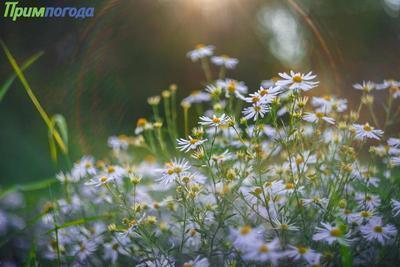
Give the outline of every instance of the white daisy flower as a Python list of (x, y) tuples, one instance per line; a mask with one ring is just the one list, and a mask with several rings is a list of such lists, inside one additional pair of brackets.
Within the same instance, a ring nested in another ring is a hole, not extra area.
[(187, 152), (191, 150), (195, 150), (196, 148), (208, 140), (206, 139), (200, 139), (192, 138), (191, 136), (187, 136), (189, 137), (189, 140), (183, 139), (184, 138), (177, 139), (178, 146), (177, 148), (181, 151)]
[(336, 226), (334, 226), (328, 223), (321, 222), (321, 223), (323, 227), (316, 227), (317, 231), (313, 236), (312, 239), (315, 241), (322, 241), (326, 242), (330, 245), (335, 242), (338, 242), (345, 245), (349, 242), (350, 233), (347, 233), (343, 232), (343, 230)]
[(354, 89), (361, 90), (367, 93), (368, 93), (375, 89), (376, 87), (375, 83), (374, 83), (371, 81), (363, 81), (362, 83), (358, 83), (353, 85), (353, 87)]
[(243, 259), (248, 260), (259, 262), (265, 262), (269, 261), (274, 265), (277, 263), (282, 254), (278, 251), (280, 247), (280, 243), (278, 238), (275, 239), (268, 243), (257, 240), (253, 243), (249, 244), (249, 246), (244, 249)]
[(366, 225), (362, 226), (360, 226), (360, 230), (364, 238), (369, 241), (373, 241), (375, 240), (377, 241), (383, 245), (387, 244), (394, 239), (397, 234), (397, 230), (394, 226), (390, 224), (384, 225), (381, 218), (379, 217), (372, 217)]
[(150, 123), (144, 118), (139, 118), (137, 122), (137, 124), (135, 130), (135, 134), (139, 134), (146, 130), (149, 130), (153, 128), (153, 125)]
[(382, 90), (390, 88), (395, 88), (400, 86), (400, 82), (395, 80), (384, 80), (383, 83), (380, 84), (376, 84), (376, 89), (378, 90)]
[(104, 259), (110, 261), (114, 265), (117, 261), (120, 254), (122, 255), (129, 256), (128, 248), (129, 240), (128, 238), (118, 237), (114, 237), (112, 241), (103, 245), (104, 247), (104, 252), (103, 257)]
[(231, 57), (224, 55), (220, 55), (222, 56), (214, 56), (211, 58), (211, 62), (217, 66), (222, 66), (227, 69), (234, 69), (239, 62), (239, 60), (235, 58), (231, 58)]
[(277, 77), (275, 77), (268, 80), (265, 80), (261, 81), (261, 86), (265, 88), (274, 87), (276, 86), (276, 82), (280, 79)]
[(231, 159), (232, 159), (233, 155), (228, 151), (230, 150), (225, 150), (223, 153), (217, 154), (212, 155), (211, 160), (212, 160), (211, 164), (217, 163), (215, 164), (219, 165), (222, 164), (222, 163)]
[(93, 157), (89, 156), (83, 156), (79, 161), (75, 163), (71, 171), (72, 180), (77, 181), (89, 175), (94, 175), (98, 172), (97, 171), (95, 167), (95, 161)]
[(391, 93), (393, 98), (395, 99), (400, 98), (400, 87), (395, 87), (390, 89), (392, 90), (390, 91)]
[(395, 156), (400, 155), (400, 148), (390, 147), (389, 146), (388, 153), (390, 155), (391, 155)]
[(265, 125), (263, 128), (263, 133), (270, 138), (275, 138), (278, 134), (277, 130), (273, 127), (269, 125)]
[(305, 112), (305, 114), (303, 117), (304, 120), (313, 123), (317, 123), (321, 121), (322, 120), (330, 124), (335, 124), (335, 119), (332, 118), (325, 115), (324, 113), (320, 112), (313, 113), (311, 112)]
[(157, 170), (162, 174), (161, 178), (157, 179), (157, 181), (165, 185), (175, 181), (175, 179), (179, 178), (181, 174), (190, 169), (190, 166), (188, 162), (184, 159), (175, 159), (171, 161), (166, 163), (165, 164), (165, 168)]
[(400, 157), (393, 157), (390, 159), (390, 163), (394, 166), (400, 166)]
[(373, 210), (379, 206), (380, 206), (381, 202), (380, 197), (375, 195), (362, 193), (357, 193), (355, 197), (355, 199), (361, 207), (365, 207), (368, 210)]
[(193, 62), (195, 62), (199, 59), (213, 55), (213, 51), (215, 47), (211, 45), (198, 44), (195, 48), (194, 50), (188, 52), (187, 55)]
[(355, 213), (352, 214), (348, 216), (349, 218), (348, 222), (351, 223), (355, 224), (360, 225), (365, 222), (369, 220), (370, 218), (374, 217), (374, 213), (375, 214), (373, 210), (362, 210), (362, 211)]
[(115, 151), (125, 150), (128, 148), (129, 144), (127, 136), (122, 135), (120, 136), (112, 136), (108, 138), (108, 146), (112, 148)]
[(76, 175), (75, 177), (73, 176), (68, 173), (61, 172), (56, 175), (56, 179), (60, 181), (61, 183), (72, 182), (78, 182), (79, 180), (80, 179), (76, 179)]
[(199, 256), (198, 255), (195, 259), (188, 262), (186, 262), (181, 266), (184, 267), (207, 267), (209, 266), (209, 262), (207, 258), (202, 258)]
[(154, 258), (146, 261), (135, 266), (138, 267), (174, 267), (176, 266), (175, 261), (173, 257), (167, 257), (163, 255), (161, 255), (159, 256)]
[(243, 94), (247, 94), (248, 90), (247, 86), (243, 83), (245, 82), (240, 82), (236, 80), (230, 79), (226, 79), (224, 80), (217, 80), (216, 85), (221, 88), (225, 91), (225, 95), (228, 99), (231, 96), (235, 96), (238, 98), (242, 99), (244, 98)]
[(328, 203), (328, 199), (326, 198), (322, 198), (318, 196), (313, 196), (315, 197), (304, 199), (302, 199), (304, 206), (314, 206), (318, 208), (325, 207)]
[(232, 243), (235, 248), (240, 250), (244, 250), (248, 247), (252, 245), (262, 236), (263, 232), (262, 228), (257, 228), (253, 229), (252, 227), (248, 225), (244, 225), (238, 229), (230, 229), (230, 234), (229, 236), (233, 243)]
[(204, 116), (202, 116), (198, 119), (202, 120), (198, 123), (201, 125), (212, 127), (218, 127), (227, 124), (229, 117), (224, 114), (223, 114), (219, 117), (218, 117), (215, 115), (211, 118)]
[(283, 231), (292, 231), (294, 232), (299, 231), (299, 227), (298, 227), (293, 223), (292, 223), (287, 219), (284, 217), (283, 217), (280, 219), (279, 220), (276, 216), (272, 218), (273, 225), (275, 225), (274, 228), (275, 229)]
[(119, 182), (123, 177), (127, 175), (127, 171), (122, 167), (117, 165), (109, 165), (105, 167), (104, 168), (100, 174), (100, 176), (107, 176)]
[(316, 109), (317, 112), (329, 113), (333, 111), (340, 112), (344, 112), (347, 108), (347, 100), (345, 99), (340, 99), (330, 96), (326, 96), (322, 97), (313, 97), (311, 103)]
[(244, 116), (247, 120), (253, 119), (255, 122), (258, 118), (259, 117), (264, 118), (264, 116), (269, 110), (268, 106), (264, 104), (254, 104), (250, 107), (245, 108), (242, 112)]
[(222, 90), (223, 89), (219, 87), (212, 84), (210, 84), (206, 86), (205, 91), (209, 93), (210, 95), (215, 96), (219, 96), (221, 94)]
[(72, 255), (76, 256), (82, 264), (82, 262), (83, 262), (91, 255), (95, 252), (97, 248), (97, 244), (94, 242), (87, 240), (83, 240), (79, 242), (79, 244), (74, 245), (71, 250)]
[(272, 102), (277, 96), (281, 91), (281, 87), (270, 87), (267, 89), (264, 87), (260, 87), (260, 88), (257, 92), (249, 94), (249, 97), (244, 98), (245, 101), (249, 103), (258, 104), (268, 104)]
[(307, 91), (315, 87), (320, 83), (316, 81), (311, 81), (316, 78), (316, 75), (313, 75), (312, 71), (306, 74), (298, 73), (293, 72), (295, 71), (290, 71), (290, 74), (284, 73), (279, 73), (279, 76), (283, 78), (283, 79), (277, 81), (276, 84), (277, 86), (286, 87), (292, 90), (298, 89), (300, 90)]
[(400, 201), (393, 199), (391, 201), (392, 207), (392, 211), (394, 216), (398, 216), (400, 213)]
[(390, 138), (387, 140), (387, 144), (392, 147), (396, 148), (400, 148), (400, 139), (398, 138)]
[(85, 185), (98, 187), (104, 185), (109, 184), (109, 183), (114, 181), (115, 179), (112, 177), (104, 175), (101, 175), (95, 178), (90, 179), (89, 181), (85, 183)]
[(203, 92), (199, 90), (193, 90), (190, 95), (182, 100), (182, 102), (185, 102), (191, 104), (197, 103), (208, 102), (211, 98), (210, 94), (205, 92)]
[(312, 264), (314, 261), (315, 257), (317, 257), (319, 253), (316, 252), (312, 249), (308, 247), (300, 246), (295, 246), (289, 245), (289, 251), (285, 252), (285, 254), (286, 256), (294, 259), (294, 260), (298, 260), (303, 259), (307, 261), (307, 263)]
[(359, 139), (369, 138), (372, 139), (380, 140), (380, 138), (384, 133), (382, 130), (376, 129), (372, 126), (369, 125), (369, 123), (367, 123), (363, 125), (359, 124), (353, 124), (353, 126), (355, 129), (356, 138)]

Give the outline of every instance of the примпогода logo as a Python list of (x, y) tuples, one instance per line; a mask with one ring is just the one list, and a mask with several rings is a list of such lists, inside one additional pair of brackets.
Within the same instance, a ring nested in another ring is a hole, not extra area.
[(21, 17), (35, 18), (48, 17), (68, 17), (78, 19), (83, 19), (93, 17), (95, 12), (95, 7), (38, 7), (24, 6), (26, 7), (19, 6), (19, 1), (5, 1), (4, 4), (4, 9), (3, 18), (10, 18), (14, 21)]

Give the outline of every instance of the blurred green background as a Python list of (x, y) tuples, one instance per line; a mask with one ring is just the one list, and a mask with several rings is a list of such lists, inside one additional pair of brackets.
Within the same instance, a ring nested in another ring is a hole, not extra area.
[[(293, 69), (301, 71), (314, 70), (321, 81), (321, 88), (316, 94), (331, 92), (350, 99), (358, 98), (359, 94), (352, 89), (351, 85), (364, 79), (380, 81), (386, 78), (399, 78), (400, 62), (400, 0), (274, 0), (154, 0), (20, 1), (20, 6), (96, 6), (95, 17), (84, 20), (65, 18), (20, 18), (16, 23), (6, 18), (0, 19), (0, 34), (20, 64), (37, 51), (44, 51), (45, 55), (25, 72), (33, 90), (49, 114), (62, 113), (66, 118), (69, 125), (71, 157), (74, 161), (83, 154), (105, 155), (107, 136), (115, 134), (133, 134), (136, 118), (149, 116), (150, 110), (146, 104), (147, 97), (158, 93), (174, 82), (179, 86), (179, 96), (184, 96), (194, 89), (199, 89), (203, 76), (199, 65), (190, 63), (185, 54), (198, 43), (215, 44), (217, 54), (227, 54), (240, 60), (238, 68), (227, 75), (245, 81), (251, 90), (256, 90), (261, 80), (269, 79), (278, 72)], [(46, 127), (20, 84), (17, 80), (0, 104), (0, 185), (5, 186), (17, 182), (30, 181), (52, 177), (62, 166), (55, 165), (50, 159)], [(0, 75), (2, 84), (13, 71), (2, 53), (0, 59)], [(314, 31), (319, 33), (325, 44), (325, 49)], [(1, 3), (0, 11), (2, 14), (5, 6)]]

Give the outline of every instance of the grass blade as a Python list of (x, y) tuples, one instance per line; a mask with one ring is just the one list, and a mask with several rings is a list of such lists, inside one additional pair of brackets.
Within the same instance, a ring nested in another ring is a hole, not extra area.
[[(13, 83), (17, 77), (16, 73), (12, 74), (0, 88), (0, 103), (8, 91)], [(42, 51), (37, 53), (32, 56), (26, 61), (22, 64), (21, 69), (23, 71), (30, 67), (33, 63), (37, 61), (44, 53)]]
[(41, 181), (40, 181), (24, 184), (17, 184), (1, 192), (0, 193), (0, 199), (4, 198), (7, 195), (11, 193), (20, 191), (21, 192), (27, 192), (39, 190), (47, 188), (57, 182), (58, 182), (58, 180), (54, 178), (50, 178), (52, 179), (48, 179)]
[[(45, 123), (48, 128), (50, 129), (52, 128), (52, 124), (51, 120), (38, 100), (34, 94), (25, 77), (21, 69), (18, 65), (15, 59), (5, 44), (2, 40), (0, 40), (0, 44), (10, 64), (13, 68), (17, 76), (21, 82), (28, 95), (38, 111)], [(52, 131), (54, 139), (62, 150), (67, 152), (67, 148), (58, 132), (59, 131), (53, 130), (55, 131)]]

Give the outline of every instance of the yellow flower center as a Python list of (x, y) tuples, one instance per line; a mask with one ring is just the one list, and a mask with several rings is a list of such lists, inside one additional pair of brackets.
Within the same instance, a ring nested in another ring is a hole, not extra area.
[(182, 172), (182, 169), (179, 167), (175, 167), (173, 171), (178, 174)]
[(246, 225), (244, 226), (240, 229), (240, 233), (241, 235), (245, 235), (249, 234), (252, 230), (252, 228), (250, 226)]
[(371, 213), (368, 211), (363, 211), (361, 212), (360, 213), (361, 217), (365, 218), (370, 217)]
[(267, 89), (263, 89), (261, 90), (260, 91), (260, 95), (263, 96), (269, 93), (269, 90)]
[(268, 253), (269, 252), (269, 248), (265, 245), (264, 244), (259, 247), (259, 252), (262, 253)]
[(258, 187), (254, 190), (254, 192), (256, 195), (260, 195), (262, 193), (262, 189)]
[(108, 169), (108, 173), (114, 173), (115, 172), (115, 168), (113, 166), (109, 166)]
[(329, 95), (326, 95), (322, 97), (326, 100), (330, 100), (333, 98)]
[(198, 49), (204, 48), (206, 46), (203, 44), (197, 44), (195, 48)]
[(293, 77), (293, 82), (297, 83), (301, 83), (303, 80), (301, 76), (299, 75), (297, 75)]
[(261, 111), (261, 107), (259, 106), (255, 106), (254, 109), (256, 112), (260, 112)]
[(372, 131), (373, 127), (372, 126), (371, 127), (368, 123), (364, 125), (363, 128), (364, 130), (368, 132)]
[(330, 235), (334, 237), (338, 237), (342, 235), (342, 234), (341, 230), (337, 228), (333, 228), (330, 232)]
[(195, 96), (200, 94), (200, 91), (199, 90), (195, 90), (190, 93), (192, 94), (190, 95)]
[(295, 161), (297, 165), (299, 165), (304, 162), (303, 158), (299, 155), (297, 156)]
[(101, 177), (100, 180), (102, 183), (106, 182), (108, 180), (107, 177)]
[(198, 139), (193, 139), (195, 138), (192, 139), (188, 142), (192, 145), (196, 144), (198, 141)]
[(227, 87), (227, 88), (230, 93), (234, 93), (236, 89), (236, 85), (235, 82), (231, 81), (231, 83), (230, 81)]
[(373, 230), (374, 230), (374, 232), (378, 233), (382, 233), (383, 232), (383, 228), (380, 226), (375, 226)]
[(298, 247), (297, 248), (298, 252), (301, 254), (305, 254), (309, 249), (305, 247), (300, 246)]
[(281, 230), (288, 230), (289, 228), (288, 224), (281, 224), (280, 227)]
[(257, 103), (260, 99), (258, 96), (254, 96), (252, 99), (253, 104), (254, 103)]
[(182, 179), (182, 181), (186, 184), (190, 182), (190, 177), (186, 176), (185, 175)]
[(320, 119), (324, 117), (324, 114), (320, 112), (318, 112), (317, 111), (316, 116)]
[(392, 87), (388, 90), (390, 90), (390, 92), (394, 94), (395, 93), (399, 92), (400, 91), (400, 87)]
[(192, 236), (192, 237), (196, 235), (197, 232), (196, 229), (192, 228), (190, 231), (190, 236)]
[(189, 263), (185, 263), (184, 262), (183, 267), (192, 267), (193, 265)]
[(286, 183), (285, 188), (288, 189), (294, 189), (294, 184), (292, 183)]
[(85, 166), (86, 169), (88, 169), (92, 167), (92, 164), (90, 163), (86, 163)]
[(137, 224), (136, 219), (135, 221), (134, 219), (130, 221), (128, 225), (130, 227), (135, 226)]
[(142, 118), (138, 119), (137, 123), (137, 127), (142, 127), (146, 125), (147, 121), (145, 118)]
[(216, 117), (212, 119), (212, 122), (215, 123), (220, 123), (221, 121), (221, 119)]

